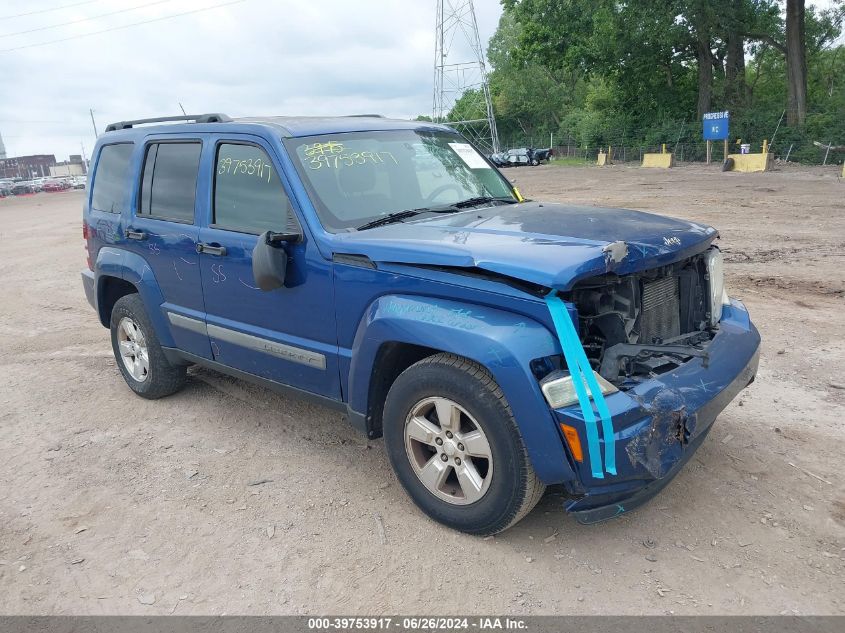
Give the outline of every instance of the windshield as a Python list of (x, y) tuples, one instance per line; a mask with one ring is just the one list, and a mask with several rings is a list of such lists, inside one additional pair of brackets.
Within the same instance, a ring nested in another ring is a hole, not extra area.
[(517, 201), (510, 185), (464, 138), (454, 133), (416, 130), (399, 130), (346, 133), (286, 139), (286, 145), (314, 203), (322, 224), (330, 233), (353, 229), (400, 211), (441, 212), (454, 204), (477, 198), (501, 199), (510, 202)]

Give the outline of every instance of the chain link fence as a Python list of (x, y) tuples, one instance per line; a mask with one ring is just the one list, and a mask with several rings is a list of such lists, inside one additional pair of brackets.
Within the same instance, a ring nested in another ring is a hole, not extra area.
[[(617, 163), (641, 163), (645, 153), (661, 153), (662, 145), (633, 145), (590, 147), (585, 148), (568, 145), (557, 145), (553, 147), (555, 159), (572, 162), (595, 163), (600, 152), (612, 151), (612, 162)], [(845, 152), (833, 145), (829, 148), (825, 145), (791, 143), (784, 145), (769, 146), (768, 151), (774, 154), (775, 160), (803, 164), (840, 165), (845, 159)], [(690, 162), (706, 162), (707, 154), (706, 142), (683, 142), (676, 145), (666, 144), (666, 151), (675, 154), (675, 161), (679, 163)], [(711, 158), (712, 163), (721, 163), (725, 157), (724, 143), (720, 141), (712, 143)], [(732, 154), (741, 153), (741, 149), (737, 143), (729, 143), (727, 153)], [(762, 151), (762, 142), (749, 144), (749, 152), (758, 153)], [(814, 155), (815, 160), (808, 160), (808, 154)]]
[[(517, 136), (501, 139), (502, 151), (512, 148), (527, 147), (540, 148), (553, 147), (555, 160), (573, 163), (595, 164), (600, 151), (607, 152), (611, 147), (613, 163), (640, 163), (644, 153), (660, 153), (665, 142), (667, 152), (675, 153), (675, 161), (679, 163), (705, 163), (707, 156), (707, 143), (700, 138), (700, 124), (683, 124), (680, 132), (659, 142), (631, 142), (633, 138), (654, 137), (654, 132), (640, 135), (614, 131), (595, 135), (607, 140), (601, 144), (591, 143), (585, 146), (572, 136), (562, 138), (548, 135)], [(780, 127), (769, 139), (768, 151), (774, 154), (775, 160), (805, 164), (828, 165), (841, 165), (845, 159), (845, 139), (813, 140)], [(741, 145), (747, 144), (751, 153), (761, 152), (764, 138), (750, 140), (733, 138), (728, 141), (728, 154), (741, 154)], [(713, 141), (711, 155), (712, 163), (721, 163), (724, 158), (724, 141)]]

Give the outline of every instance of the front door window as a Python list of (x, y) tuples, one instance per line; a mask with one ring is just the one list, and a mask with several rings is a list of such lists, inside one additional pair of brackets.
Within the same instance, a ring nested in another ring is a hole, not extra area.
[(223, 143), (217, 150), (214, 195), (214, 212), (213, 225), (218, 228), (247, 233), (259, 234), (268, 230), (276, 232), (284, 230), (292, 216), (291, 204), (272, 162), (262, 148), (252, 145)]

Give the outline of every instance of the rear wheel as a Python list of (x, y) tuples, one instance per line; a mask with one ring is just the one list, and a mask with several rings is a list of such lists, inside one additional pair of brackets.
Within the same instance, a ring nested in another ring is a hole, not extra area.
[(506, 529), (524, 517), (538, 502), (545, 488), (534, 472), (509, 406), (501, 390), (487, 371), (480, 365), (451, 354), (439, 354), (418, 362), (400, 375), (391, 387), (385, 405), (383, 427), (388, 456), (400, 482), (417, 505), (433, 519), (457, 530), (480, 535), (494, 534)]
[(116, 302), (112, 311), (110, 326), (113, 350), (117, 364), (127, 384), (136, 394), (149, 399), (157, 399), (171, 394), (181, 389), (186, 380), (187, 367), (171, 365), (167, 360), (141, 300), (138, 294), (130, 294), (121, 298)]

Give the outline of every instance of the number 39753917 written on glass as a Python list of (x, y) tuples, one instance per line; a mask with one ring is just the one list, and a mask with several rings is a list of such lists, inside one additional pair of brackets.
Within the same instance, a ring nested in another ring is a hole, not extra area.
[(269, 183), (272, 177), (273, 171), (273, 166), (261, 159), (234, 159), (227, 157), (219, 159), (217, 173), (219, 175), (236, 175), (240, 174), (250, 176), (255, 176), (260, 179), (265, 179)]

